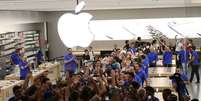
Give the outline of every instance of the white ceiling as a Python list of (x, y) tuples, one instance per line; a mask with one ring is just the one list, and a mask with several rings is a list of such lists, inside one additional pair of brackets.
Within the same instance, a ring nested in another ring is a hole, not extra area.
[[(85, 0), (87, 4), (85, 10), (89, 10), (106, 9), (124, 9), (143, 8), (151, 8), (170, 7), (176, 7), (197, 6), (201, 6), (201, 0)], [(73, 10), (76, 4), (76, 0), (0, 0), (0, 10), (24, 10), (43, 11), (56, 11), (69, 10)]]
[[(138, 19), (110, 20), (101, 20), (91, 21), (90, 24), (90, 28), (91, 32), (95, 35), (95, 40), (124, 40), (131, 39), (139, 37), (142, 37), (142, 39), (150, 39), (152, 38), (150, 33), (148, 32), (147, 27), (147, 26), (151, 25), (152, 26), (156, 29), (160, 31), (164, 35), (171, 39), (174, 39), (177, 34), (179, 39), (184, 37), (191, 38), (201, 38), (201, 36), (196, 33), (201, 33), (201, 30), (199, 26), (201, 26), (201, 19), (200, 17), (198, 18), (173, 18), (153, 19)], [(175, 22), (175, 24), (171, 24), (171, 27), (175, 30), (173, 30), (168, 26), (171, 22)]]

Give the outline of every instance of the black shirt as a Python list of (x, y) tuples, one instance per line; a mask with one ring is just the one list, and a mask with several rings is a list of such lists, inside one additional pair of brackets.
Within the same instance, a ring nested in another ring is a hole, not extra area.
[(82, 56), (84, 60), (90, 60), (90, 56), (88, 55), (83, 54), (83, 56)]

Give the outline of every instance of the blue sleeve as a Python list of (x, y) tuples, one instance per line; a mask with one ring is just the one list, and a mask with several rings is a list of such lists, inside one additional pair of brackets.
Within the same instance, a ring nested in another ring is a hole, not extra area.
[(182, 80), (187, 81), (188, 81), (188, 79), (187, 75), (183, 74), (181, 76)]

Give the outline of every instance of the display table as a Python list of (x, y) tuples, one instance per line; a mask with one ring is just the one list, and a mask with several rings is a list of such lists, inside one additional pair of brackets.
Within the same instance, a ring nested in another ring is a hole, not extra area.
[(24, 81), (22, 80), (0, 80), (0, 101), (7, 101), (9, 97), (11, 97), (13, 94), (13, 90), (12, 90), (15, 85), (22, 85)]
[[(6, 76), (5, 77), (4, 79), (7, 80), (20, 80), (20, 75), (18, 73), (14, 73)], [(33, 79), (37, 77), (46, 72), (48, 71), (44, 69), (40, 70), (38, 69), (36, 70), (32, 70), (32, 73)]]
[[(38, 69), (32, 70), (32, 73), (33, 79), (43, 74), (47, 75), (48, 78), (52, 81), (57, 80), (60, 76), (60, 63), (57, 62), (53, 64), (54, 63), (48, 63), (50, 62), (42, 64), (41, 64)], [(20, 75), (16, 73), (14, 73), (9, 75), (8, 75), (3, 79), (8, 80), (20, 80)]]
[(160, 77), (162, 78), (149, 78), (147, 84), (148, 82), (148, 85), (156, 89), (156, 91), (162, 91), (164, 89), (169, 88), (167, 89), (172, 89), (173, 91), (172, 81), (168, 78)]
[(43, 69), (48, 71), (48, 73), (47, 77), (52, 81), (58, 80), (59, 79), (61, 75), (60, 74), (61, 68), (61, 64), (58, 62), (53, 63), (47, 62), (48, 63), (44, 63), (39, 66), (39, 68)]
[(172, 75), (176, 72), (176, 67), (151, 67), (153, 68), (149, 68), (149, 77), (168, 77)]
[[(158, 68), (159, 67), (162, 67), (163, 65), (163, 60), (158, 60), (156, 64)], [(176, 61), (174, 60), (172, 60), (172, 66), (176, 66)]]

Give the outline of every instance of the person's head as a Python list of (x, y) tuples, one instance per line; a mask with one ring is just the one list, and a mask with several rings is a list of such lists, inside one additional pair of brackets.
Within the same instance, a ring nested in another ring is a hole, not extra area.
[(176, 68), (176, 73), (180, 73), (181, 71), (181, 69), (180, 68)]
[(127, 72), (128, 78), (129, 79), (127, 80), (132, 81), (134, 77), (134, 73), (130, 72), (128, 74)]
[(97, 60), (95, 64), (96, 67), (101, 67), (102, 65), (100, 60)]
[(41, 82), (42, 86), (46, 89), (47, 89), (51, 86), (51, 82), (49, 78), (44, 77)]
[(18, 48), (14, 51), (18, 54), (20, 54), (21, 48)]
[(85, 86), (81, 92), (80, 98), (84, 101), (89, 101), (95, 94), (96, 93), (92, 91), (91, 88), (90, 88), (87, 86)]
[(152, 44), (156, 44), (156, 42), (158, 41), (154, 40), (153, 39)]
[(90, 46), (88, 47), (89, 51), (92, 51), (93, 48), (94, 47)]
[(152, 48), (150, 48), (150, 52), (155, 52), (155, 50), (152, 46)]
[(175, 94), (171, 94), (167, 97), (167, 101), (177, 101), (177, 96)]
[(69, 101), (78, 101), (80, 96), (78, 91), (74, 91), (76, 90), (72, 91), (69, 97)]
[(89, 55), (89, 51), (86, 49), (84, 50), (85, 54), (85, 55)]
[(167, 51), (170, 51), (170, 47), (165, 47), (166, 52)]
[(135, 47), (135, 43), (133, 41), (131, 44), (132, 49), (133, 48)]
[(67, 51), (68, 54), (72, 54), (72, 49), (70, 48), (68, 48)]
[(134, 65), (134, 69), (136, 72), (140, 71), (141, 68), (139, 63), (135, 63)]
[(13, 92), (15, 96), (15, 97), (19, 97), (23, 95), (21, 95), (21, 89), (22, 91), (21, 86), (16, 85), (16, 86), (13, 87)]
[(141, 37), (137, 37), (137, 40), (140, 41), (141, 41)]
[(38, 89), (41, 85), (41, 81), (39, 77), (38, 77), (34, 79), (33, 85), (35, 85)]
[(193, 99), (190, 101), (200, 101), (197, 99)]
[(170, 94), (171, 96), (172, 91), (169, 89), (164, 89), (162, 93), (163, 99), (165, 101), (169, 101), (167, 99)]
[(146, 93), (146, 95), (149, 96), (154, 96), (155, 91), (153, 87), (149, 86), (147, 86), (145, 87)]
[(196, 50), (196, 46), (192, 46), (192, 50)]
[(138, 88), (137, 94), (140, 99), (144, 99), (146, 96), (146, 90), (144, 88), (140, 88), (139, 90)]
[(129, 44), (129, 40), (127, 40), (126, 39), (125, 44)]

